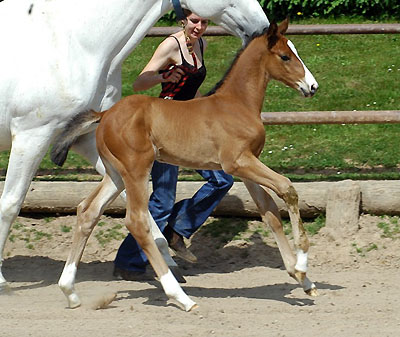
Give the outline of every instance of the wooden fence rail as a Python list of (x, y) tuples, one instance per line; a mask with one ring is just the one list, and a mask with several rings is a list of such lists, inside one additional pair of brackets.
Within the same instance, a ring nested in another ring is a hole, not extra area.
[[(306, 25), (294, 24), (289, 26), (288, 30), (286, 34), (291, 35), (319, 35), (342, 34), (400, 34), (400, 24), (328, 24)], [(182, 29), (178, 27), (153, 27), (147, 35), (149, 37), (166, 36), (174, 33)], [(213, 36), (222, 36), (231, 35), (227, 31), (220, 27), (216, 26), (209, 26), (204, 35)]]
[(400, 123), (400, 111), (394, 110), (379, 110), (374, 111), (315, 111), (293, 112), (262, 112), (261, 117), (264, 125), (301, 124), (357, 124), (380, 123)]

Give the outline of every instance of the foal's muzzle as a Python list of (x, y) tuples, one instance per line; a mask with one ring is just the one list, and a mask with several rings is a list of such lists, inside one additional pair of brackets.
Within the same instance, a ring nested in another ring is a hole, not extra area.
[(305, 97), (313, 97), (316, 92), (318, 88), (318, 84), (316, 83), (315, 83), (310, 86), (306, 86), (300, 85), (299, 88), (300, 90), (304, 96)]

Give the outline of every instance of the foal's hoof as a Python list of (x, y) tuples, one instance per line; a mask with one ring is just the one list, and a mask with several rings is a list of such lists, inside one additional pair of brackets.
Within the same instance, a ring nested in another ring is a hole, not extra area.
[(186, 310), (188, 312), (196, 310), (198, 307), (199, 309), (199, 305), (195, 303), (190, 309)]
[(186, 312), (188, 312), (193, 311), (199, 307), (197, 303), (193, 301), (189, 298), (187, 296), (187, 301), (186, 303), (182, 303), (181, 301), (181, 303), (183, 306)]
[(317, 288), (315, 287), (313, 288), (309, 288), (311, 289), (305, 290), (305, 292), (306, 294), (312, 297), (317, 297), (319, 295), (318, 292)]

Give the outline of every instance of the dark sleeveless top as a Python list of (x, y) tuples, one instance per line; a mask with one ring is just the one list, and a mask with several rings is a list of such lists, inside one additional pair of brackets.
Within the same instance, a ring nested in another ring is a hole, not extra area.
[(183, 55), (179, 41), (176, 37), (172, 36), (177, 41), (182, 61), (182, 65), (170, 65), (167, 70), (161, 70), (160, 73), (170, 71), (171, 67), (177, 67), (181, 68), (185, 72), (181, 79), (178, 83), (166, 82), (162, 82), (162, 90), (159, 97), (164, 98), (168, 97), (169, 99), (180, 100), (188, 100), (194, 98), (198, 89), (203, 82), (206, 76), (206, 68), (204, 63), (203, 52), (203, 42), (201, 38), (199, 40), (202, 59), (202, 66), (198, 68), (187, 62)]

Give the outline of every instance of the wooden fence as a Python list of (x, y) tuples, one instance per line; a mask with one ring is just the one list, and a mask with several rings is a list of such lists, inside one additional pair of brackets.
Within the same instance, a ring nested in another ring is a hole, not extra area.
[[(400, 111), (394, 110), (375, 111), (317, 111), (295, 112), (262, 112), (262, 118), (264, 125), (283, 124), (356, 124), (379, 123), (400, 123)], [(294, 24), (289, 26), (287, 33), (289, 35), (318, 35), (341, 34), (400, 34), (400, 24), (331, 24), (309, 25), (298, 25)], [(147, 35), (148, 37), (165, 36), (175, 33), (182, 28), (177, 27), (153, 27)], [(209, 26), (204, 35), (213, 36), (223, 36), (230, 35), (227, 31), (220, 27), (216, 26)]]
[(315, 111), (293, 112), (262, 112), (261, 117), (264, 125), (293, 124), (357, 124), (380, 123), (400, 123), (400, 111), (392, 110), (373, 110), (369, 111)]
[[(33, 182), (25, 200), (22, 211), (26, 212), (75, 213), (77, 204), (99, 183), (93, 182)], [(331, 124), (400, 123), (400, 111), (387, 110), (385, 111), (316, 111), (294, 112), (262, 112), (261, 116), (264, 124)], [(358, 186), (358, 194), (362, 193), (363, 197), (358, 200), (355, 208), (357, 217), (359, 210), (367, 213), (380, 214), (400, 214), (400, 182), (386, 181), (374, 181), (348, 182), (344, 181), (345, 185), (354, 184)], [(326, 212), (328, 217), (329, 200), (328, 195), (344, 182), (333, 183), (329, 182), (315, 182), (313, 183), (294, 183), (299, 195), (299, 204), (302, 216), (311, 217)], [(366, 24), (352, 25), (291, 25), (287, 34), (298, 35), (325, 34), (400, 34), (400, 24)], [(232, 189), (220, 204), (215, 211), (216, 215), (258, 216), (258, 212), (256, 206), (252, 201), (242, 183), (235, 183)], [(190, 197), (204, 182), (178, 182), (177, 201)], [(147, 36), (163, 36), (171, 34), (179, 30), (179, 27), (154, 27)], [(106, 210), (106, 213), (123, 214), (125, 210), (125, 202), (119, 198)], [(205, 35), (221, 36), (229, 34), (220, 27), (209, 27)], [(283, 216), (286, 216), (286, 209), (281, 200), (272, 193)], [(0, 193), (3, 188), (4, 183), (0, 181)]]
[[(309, 25), (298, 25), (294, 24), (289, 26), (287, 33), (287, 35), (319, 35), (342, 34), (400, 34), (400, 24), (331, 24)], [(165, 36), (172, 34), (182, 29), (178, 27), (153, 27), (147, 35), (148, 37)], [(220, 27), (216, 26), (209, 26), (204, 35), (213, 36), (222, 36), (231, 35), (227, 31)]]

